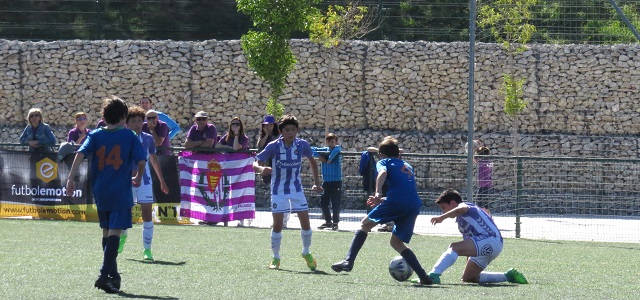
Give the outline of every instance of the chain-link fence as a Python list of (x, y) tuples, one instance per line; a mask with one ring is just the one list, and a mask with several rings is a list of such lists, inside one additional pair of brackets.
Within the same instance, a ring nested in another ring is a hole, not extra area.
[[(111, 39), (176, 40), (238, 39), (252, 26), (249, 17), (237, 11), (235, 0), (204, 1), (190, 0), (142, 0), (138, 1), (118, 0), (1, 0), (0, 5), (0, 38), (23, 40)], [(363, 39), (365, 40), (428, 41), (444, 42), (467, 41), (469, 36), (469, 0), (359, 0), (360, 4), (369, 7), (369, 11), (377, 17), (377, 28)], [(540, 0), (531, 8), (532, 16), (528, 21), (538, 29), (531, 42), (552, 44), (589, 43), (595, 44), (612, 43), (631, 43), (637, 40), (608, 0)], [(640, 2), (633, 0), (617, 0), (617, 4), (632, 24), (640, 25)], [(483, 42), (494, 42), (487, 29), (480, 29), (476, 40)], [(318, 5), (321, 9), (331, 5), (343, 5), (354, 1), (340, 0), (327, 0)], [(496, 1), (478, 1), (478, 8)], [(304, 38), (305, 34), (299, 33), (295, 38)]]

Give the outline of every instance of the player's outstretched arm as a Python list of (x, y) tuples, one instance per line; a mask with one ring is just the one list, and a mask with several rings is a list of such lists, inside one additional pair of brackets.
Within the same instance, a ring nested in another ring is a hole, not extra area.
[(156, 154), (150, 154), (149, 158), (151, 164), (154, 169), (159, 180), (161, 185), (161, 190), (166, 194), (170, 193), (169, 192), (168, 186), (167, 186), (162, 173), (161, 167)]
[(74, 190), (75, 190), (75, 184), (74, 179), (78, 171), (80, 165), (85, 156), (82, 152), (78, 152), (75, 157), (70, 171), (69, 174), (66, 186), (66, 190), (68, 195), (72, 195)]
[(145, 171), (146, 164), (146, 160), (140, 160), (138, 163), (136, 176), (132, 179), (132, 184), (133, 182), (134, 187), (139, 187), (141, 183), (142, 177)]
[(310, 167), (312, 174), (314, 182), (314, 186), (311, 189), (317, 192), (322, 192), (323, 190), (322, 185), (321, 187), (319, 176), (317, 163), (313, 157), (306, 157), (309, 162)]

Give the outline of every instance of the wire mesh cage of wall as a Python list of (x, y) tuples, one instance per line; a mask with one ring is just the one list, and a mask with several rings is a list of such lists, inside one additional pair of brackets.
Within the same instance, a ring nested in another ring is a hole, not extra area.
[[(18, 0), (14, 1), (0, 1), (0, 36), (7, 39), (28, 40), (93, 39), (138, 39), (179, 40), (238, 39), (251, 28), (251, 21), (249, 17), (237, 11), (236, 1), (154, 0), (133, 1), (115, 0)], [(532, 15), (527, 21), (536, 26), (537, 30), (530, 42), (557, 44), (586, 43), (591, 44), (634, 43), (636, 39), (610, 1), (600, 0), (538, 0), (531, 8)], [(394, 0), (360, 0), (360, 4), (369, 8), (379, 20), (378, 29), (363, 38), (367, 40), (394, 40), (415, 41), (419, 40), (443, 42), (467, 41), (469, 36), (469, 0), (408, 1)], [(640, 3), (632, 0), (615, 1), (628, 20), (637, 27), (640, 23)], [(495, 42), (488, 29), (479, 28), (477, 40), (483, 42)], [(345, 5), (354, 1), (338, 0), (328, 0), (320, 3), (319, 8), (325, 8), (329, 5)], [(478, 7), (495, 3), (495, 1), (478, 1)]]

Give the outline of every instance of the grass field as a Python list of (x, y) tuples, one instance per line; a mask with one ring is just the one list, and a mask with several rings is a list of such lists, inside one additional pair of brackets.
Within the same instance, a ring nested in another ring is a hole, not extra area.
[[(134, 225), (124, 251), (117, 259), (123, 279), (121, 294), (109, 295), (92, 287), (101, 264), (100, 231), (96, 223), (1, 219), (0, 227), (0, 299), (99, 299), (118, 298), (153, 299), (474, 299), (640, 299), (640, 244), (623, 244), (506, 239), (503, 254), (489, 266), (489, 271), (504, 271), (513, 266), (526, 275), (530, 285), (503, 284), (481, 285), (460, 283), (459, 279), (464, 263), (462, 258), (442, 276), (442, 285), (415, 287), (406, 282), (395, 282), (387, 272), (388, 262), (397, 255), (388, 245), (389, 233), (370, 234), (352, 272), (339, 274), (332, 271), (329, 265), (343, 258), (353, 236), (353, 232), (314, 231), (312, 250), (319, 264), (318, 271), (310, 273), (300, 255), (301, 246), (299, 230), (286, 230), (283, 237), (281, 270), (269, 270), (265, 267), (271, 258), (269, 229), (225, 227), (159, 225), (155, 227), (153, 247), (156, 262), (142, 262), (141, 225)], [(450, 237), (415, 236), (410, 245), (428, 271), (448, 245), (459, 238)]]

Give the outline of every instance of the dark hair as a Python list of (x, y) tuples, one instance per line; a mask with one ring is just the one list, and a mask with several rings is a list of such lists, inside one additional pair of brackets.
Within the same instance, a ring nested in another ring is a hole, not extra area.
[(233, 144), (233, 140), (235, 137), (235, 136), (231, 128), (231, 124), (235, 121), (241, 122), (240, 123), (240, 128), (238, 136), (241, 137), (245, 135), (244, 132), (244, 127), (243, 123), (240, 119), (239, 117), (233, 117), (229, 124), (229, 128), (227, 134), (226, 140), (227, 144), (231, 143), (231, 145)]
[(147, 96), (145, 95), (141, 97), (140, 100), (144, 99), (144, 98), (148, 99), (150, 104), (153, 104), (153, 101), (151, 96)]
[(116, 96), (112, 95), (103, 99), (102, 108), (102, 114), (103, 118), (106, 123), (111, 125), (119, 123), (121, 120), (125, 119), (128, 113), (128, 109), (127, 105), (124, 101)]
[(145, 112), (143, 108), (139, 106), (133, 106), (128, 108), (128, 113), (126, 119), (127, 124), (131, 118), (138, 117), (142, 118), (143, 121), (145, 118)]
[(400, 156), (400, 151), (399, 149), (397, 140), (391, 137), (385, 137), (381, 143), (379, 144), (378, 151), (379, 153), (384, 155), (388, 157), (392, 157), (397, 158)]
[(477, 153), (479, 155), (489, 155), (490, 153), (490, 149), (488, 147), (482, 146), (478, 148)]
[(325, 141), (334, 140), (337, 142), (338, 141), (338, 137), (333, 133), (328, 133), (326, 136)]
[(443, 191), (435, 202), (437, 204), (439, 204), (444, 203), (449, 204), (453, 201), (457, 203), (461, 203), (462, 201), (462, 197), (459, 192), (453, 189), (448, 189), (444, 191)]
[(279, 131), (282, 131), (286, 125), (293, 125), (297, 128), (299, 128), (299, 123), (296, 117), (292, 115), (284, 115), (280, 120), (278, 127)]

